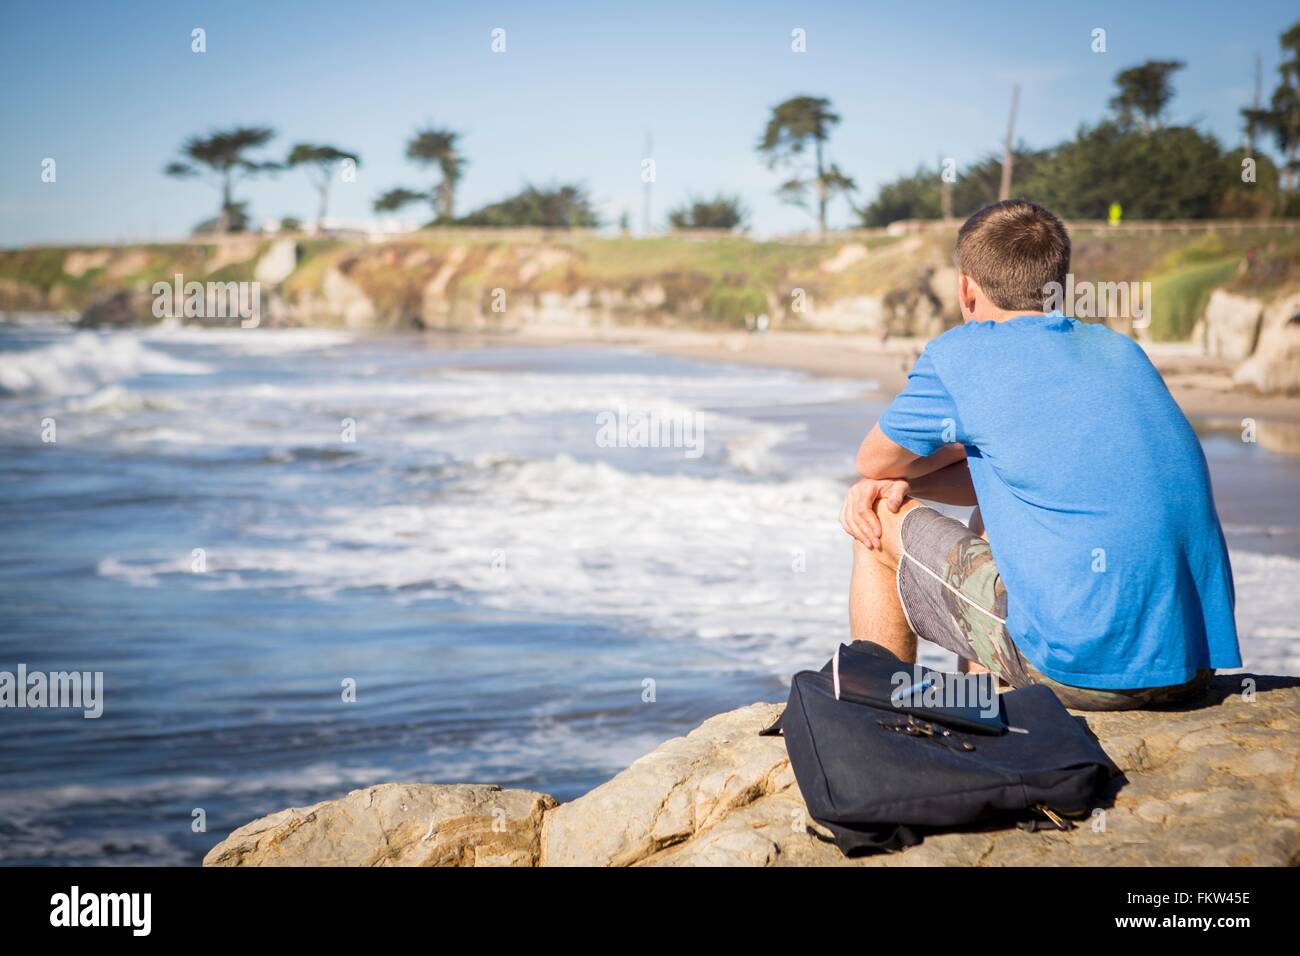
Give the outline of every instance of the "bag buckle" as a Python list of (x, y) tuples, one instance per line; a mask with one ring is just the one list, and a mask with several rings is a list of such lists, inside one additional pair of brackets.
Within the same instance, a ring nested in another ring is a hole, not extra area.
[(956, 738), (951, 731), (930, 721), (919, 719), (910, 714), (903, 718), (894, 720), (879, 719), (878, 723), (881, 727), (911, 736), (928, 738), (961, 751), (970, 752), (975, 750), (975, 745), (968, 740)]
[(1034, 806), (1034, 809), (1042, 813), (1058, 829), (1062, 831), (1067, 831), (1072, 829), (1072, 825), (1068, 823), (1045, 804), (1041, 803)]

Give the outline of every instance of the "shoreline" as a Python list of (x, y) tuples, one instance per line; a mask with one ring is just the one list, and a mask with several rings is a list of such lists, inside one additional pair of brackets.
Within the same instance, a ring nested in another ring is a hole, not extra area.
[[(586, 329), (537, 327), (508, 332), (432, 333), (447, 336), (448, 341), (478, 340), (481, 344), (538, 347), (593, 346), (636, 348), (661, 354), (704, 361), (799, 371), (818, 377), (862, 379), (865, 390), (876, 393), (884, 401), (890, 400), (905, 384), (908, 371), (928, 340), (917, 338), (897, 338), (881, 343), (865, 336), (841, 333), (781, 331), (761, 334), (742, 331), (653, 328), (648, 326)], [(1262, 395), (1232, 383), (1233, 363), (1191, 353), (1185, 345), (1159, 343), (1145, 347), (1186, 417), (1206, 419), (1252, 418), (1300, 425), (1300, 395)]]

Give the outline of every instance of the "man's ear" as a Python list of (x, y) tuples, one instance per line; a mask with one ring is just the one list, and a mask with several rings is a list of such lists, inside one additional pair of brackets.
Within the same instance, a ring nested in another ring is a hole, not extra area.
[(976, 305), (976, 298), (979, 288), (975, 281), (962, 272), (959, 276), (958, 289), (959, 303), (964, 319), (974, 319)]

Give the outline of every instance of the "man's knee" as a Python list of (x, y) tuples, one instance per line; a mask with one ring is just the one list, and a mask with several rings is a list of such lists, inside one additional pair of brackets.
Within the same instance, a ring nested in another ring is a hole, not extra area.
[(878, 548), (871, 548), (855, 539), (854, 544), (854, 552), (855, 560), (873, 560), (892, 568), (896, 567), (902, 554), (901, 529), (904, 516), (914, 508), (923, 506), (923, 502), (907, 496), (896, 513), (882, 498), (875, 503), (874, 512), (880, 523), (881, 534)]
[(924, 506), (920, 500), (910, 497), (906, 497), (896, 512), (891, 509), (887, 503), (882, 500), (875, 504), (875, 513), (880, 521), (882, 530), (881, 547), (893, 564), (897, 564), (903, 553), (901, 531), (906, 514), (915, 509)]

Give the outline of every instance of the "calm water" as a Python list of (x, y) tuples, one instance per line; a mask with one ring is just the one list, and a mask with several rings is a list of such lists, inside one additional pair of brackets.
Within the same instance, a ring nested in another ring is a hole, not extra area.
[[(77, 334), (52, 321), (0, 323), (0, 669), (103, 671), (104, 715), (95, 721), (62, 709), (0, 710), (0, 862), (193, 864), (231, 829), (263, 814), (383, 781), (492, 782), (574, 797), (710, 714), (760, 699), (781, 700), (792, 671), (819, 664), (847, 633), (843, 604), (850, 549), (835, 520), (856, 443), (879, 409), (858, 384), (600, 349), (454, 349), (418, 337), (356, 338), (319, 331), (165, 329)], [(1233, 552), (1248, 668), (1300, 674), (1300, 464), (1208, 430), (1204, 438)], [(621, 415), (677, 429), (678, 447), (610, 447), (601, 428)], [(207, 832), (192, 832), (194, 810), (206, 814)], [(43, 420), (52, 419), (57, 441), (42, 442)], [(355, 682), (356, 702), (343, 701), (344, 682)]]

